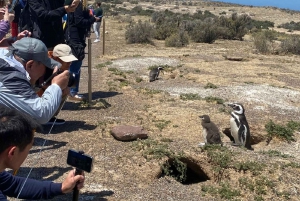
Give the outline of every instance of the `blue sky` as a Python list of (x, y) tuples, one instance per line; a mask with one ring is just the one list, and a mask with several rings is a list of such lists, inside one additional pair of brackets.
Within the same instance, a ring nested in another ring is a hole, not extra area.
[(245, 5), (262, 6), (270, 6), (282, 8), (286, 8), (288, 9), (300, 11), (300, 0), (215, 0), (217, 1), (224, 2), (235, 3)]

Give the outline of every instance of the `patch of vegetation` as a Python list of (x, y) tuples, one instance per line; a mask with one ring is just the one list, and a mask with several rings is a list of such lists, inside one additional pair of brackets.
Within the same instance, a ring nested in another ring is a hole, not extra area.
[(143, 81), (144, 80), (140, 77), (136, 77), (136, 82), (139, 83)]
[(270, 157), (278, 157), (285, 158), (289, 158), (294, 157), (286, 154), (283, 154), (280, 152), (276, 150), (269, 150), (267, 151), (263, 151), (259, 153), (261, 153), (269, 156)]
[(180, 99), (185, 100), (201, 100), (202, 98), (197, 94), (189, 93), (187, 94), (180, 94)]
[(145, 88), (143, 89), (142, 90), (143, 95), (144, 94), (151, 95), (158, 94), (162, 92), (161, 90), (157, 90)]
[(300, 164), (295, 162), (289, 162), (291, 163), (284, 164), (282, 167), (282, 169), (284, 169), (288, 167), (295, 168), (300, 168)]
[(274, 22), (268, 21), (267, 20), (263, 21), (253, 20), (252, 18), (251, 24), (251, 28), (254, 27), (257, 29), (268, 29), (270, 27), (274, 27)]
[(291, 36), (287, 38), (288, 39), (283, 40), (281, 44), (281, 48), (283, 53), (290, 53), (298, 55), (300, 55), (300, 38), (298, 36), (294, 35)]
[(154, 123), (155, 121), (155, 126), (161, 131), (171, 123), (171, 121), (167, 120), (153, 120)]
[(282, 28), (290, 30), (298, 30), (299, 32), (300, 28), (300, 22), (296, 22), (292, 21), (291, 22), (285, 23), (282, 24), (277, 26), (278, 28)]
[(205, 102), (216, 102), (218, 104), (223, 104), (225, 102), (222, 98), (210, 96), (203, 98), (207, 101)]
[(121, 80), (120, 83), (120, 87), (124, 87), (130, 85), (130, 82), (126, 80)]
[(251, 192), (255, 193), (256, 200), (264, 200), (262, 195), (266, 195), (268, 190), (270, 189), (274, 190), (275, 185), (274, 181), (271, 180), (265, 176), (262, 176), (258, 178), (254, 178), (242, 177), (238, 179), (240, 187), (246, 190), (250, 190)]
[(176, 33), (174, 33), (165, 39), (165, 46), (168, 47), (184, 47), (188, 45), (189, 43), (189, 38), (188, 34), (184, 31), (179, 31)]
[(229, 168), (233, 154), (234, 153), (227, 148), (219, 145), (208, 145), (208, 144), (203, 147), (202, 146), (202, 150), (206, 152), (208, 157), (209, 157), (211, 162), (213, 166), (212, 166), (216, 180), (219, 181), (222, 179), (225, 169)]
[[(286, 141), (289, 143), (293, 141), (295, 141), (294, 136), (294, 132), (297, 127), (299, 130), (299, 124), (294, 122), (291, 123), (286, 125), (287, 126), (276, 124), (271, 120), (269, 120), (269, 121), (265, 126), (265, 128), (267, 132), (268, 142), (270, 142), (274, 136), (278, 138)], [(290, 127), (288, 126), (289, 124), (290, 126)]]
[(236, 197), (241, 195), (240, 190), (237, 190), (235, 187), (234, 189), (228, 184), (230, 183), (222, 183), (221, 186), (222, 187), (218, 189), (218, 192), (221, 198), (224, 199), (231, 200)]
[[(162, 141), (158, 141), (148, 138), (149, 139), (142, 140), (138, 139), (137, 141), (132, 142), (131, 146), (134, 150), (143, 152), (142, 153), (143, 157), (147, 159), (147, 160), (158, 159), (168, 158), (167, 162), (162, 165), (161, 166), (163, 173), (163, 175), (174, 177), (177, 181), (181, 182), (185, 181), (186, 178), (187, 164), (183, 163), (180, 159), (184, 157), (184, 155), (182, 152), (176, 153), (169, 149), (168, 144)], [(172, 169), (171, 167), (171, 163), (170, 165), (169, 161), (171, 162), (172, 160)], [(176, 174), (173, 173), (176, 172)]]
[(262, 32), (258, 32), (254, 34), (253, 33), (254, 45), (258, 52), (263, 53), (261, 54), (266, 54), (271, 52), (271, 46), (275, 38), (273, 32), (269, 31), (260, 31)]
[(210, 88), (214, 89), (219, 88), (214, 84), (209, 82), (203, 87), (206, 89)]
[(235, 198), (236, 197), (240, 196), (241, 194), (240, 190), (234, 189), (231, 187), (229, 183), (222, 183), (220, 187), (219, 188), (214, 186), (204, 185), (201, 188), (202, 192), (204, 192), (204, 196), (207, 193), (214, 196), (219, 195), (222, 199), (231, 200)]
[(163, 138), (159, 141), (164, 142), (173, 142), (173, 140), (169, 138)]
[(87, 101), (81, 101), (78, 107), (80, 109), (92, 108), (101, 109), (105, 109), (112, 106), (110, 105), (112, 104), (108, 103), (105, 99), (100, 99), (102, 98), (94, 100), (90, 103)]
[(125, 38), (127, 42), (128, 43), (130, 44), (135, 43), (152, 43), (152, 39), (154, 34), (154, 27), (147, 21), (143, 22), (140, 20), (139, 19), (138, 23), (134, 23), (134, 22), (130, 24), (126, 27)]
[[(182, 162), (180, 159), (184, 156), (183, 155), (179, 155), (177, 156), (173, 157), (164, 164), (162, 166), (162, 174), (168, 176), (170, 176), (174, 178), (179, 182), (183, 182), (186, 180), (187, 176), (187, 164)], [(175, 167), (175, 171), (174, 169), (173, 167)], [(170, 163), (171, 161), (171, 165)]]
[(101, 69), (104, 67), (105, 67), (112, 64), (114, 62), (108, 61), (107, 62), (98, 64), (97, 66), (96, 64), (96, 68)]
[(108, 71), (112, 72), (112, 74), (122, 76), (124, 78), (126, 78), (126, 74), (122, 71), (116, 68), (108, 68)]
[(246, 171), (250, 171), (254, 176), (255, 174), (255, 176), (260, 174), (260, 172), (264, 170), (265, 164), (260, 163), (251, 161), (246, 161), (242, 162), (239, 162), (234, 165), (236, 170), (241, 171), (243, 171), (245, 173)]

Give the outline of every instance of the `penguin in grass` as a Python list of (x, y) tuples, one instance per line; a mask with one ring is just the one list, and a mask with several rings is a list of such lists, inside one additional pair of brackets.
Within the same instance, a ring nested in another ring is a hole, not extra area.
[(158, 78), (160, 71), (164, 70), (163, 67), (159, 67), (152, 69), (149, 74), (149, 81), (152, 82), (158, 79)]
[(199, 146), (203, 146), (206, 144), (221, 144), (222, 146), (221, 135), (220, 137), (220, 132), (216, 125), (211, 121), (209, 116), (207, 115), (203, 115), (198, 117), (203, 120), (202, 121), (201, 124), (203, 128), (203, 133), (204, 143), (200, 143)]
[(250, 130), (249, 127), (245, 114), (245, 110), (242, 104), (238, 103), (232, 103), (227, 105), (233, 109), (233, 111), (231, 113), (230, 126), (231, 136), (233, 137), (234, 141), (234, 145), (241, 146), (243, 146), (250, 150), (254, 150), (253, 149), (251, 146)]

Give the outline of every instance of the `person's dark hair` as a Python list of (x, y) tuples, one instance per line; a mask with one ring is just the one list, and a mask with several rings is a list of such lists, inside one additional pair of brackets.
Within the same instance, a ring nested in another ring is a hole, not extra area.
[(96, 5), (100, 7), (101, 6), (101, 2), (99, 1), (95, 3), (97, 4)]
[(0, 105), (0, 153), (1, 153), (6, 149), (11, 146), (17, 146), (22, 152), (26, 147), (26, 146), (32, 142), (34, 135), (34, 130), (37, 129), (41, 129), (41, 125), (37, 123), (34, 119), (27, 115), (23, 114), (18, 111), (17, 110), (8, 108)]

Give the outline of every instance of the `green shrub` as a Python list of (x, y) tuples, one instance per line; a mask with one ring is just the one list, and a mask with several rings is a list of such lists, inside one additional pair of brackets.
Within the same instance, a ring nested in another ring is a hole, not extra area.
[(206, 89), (210, 88), (214, 89), (219, 88), (214, 84), (209, 82), (203, 87)]
[(172, 34), (170, 37), (166, 38), (165, 42), (165, 46), (168, 47), (183, 47), (188, 45), (189, 43), (189, 37), (187, 33), (183, 31), (179, 31), (179, 32)]
[(212, 18), (208, 19), (204, 20), (206, 21), (199, 21), (195, 22), (195, 26), (191, 32), (190, 33), (191, 39), (196, 42), (207, 43), (213, 43), (218, 37), (218, 31), (216, 24)]
[(269, 142), (273, 137), (277, 137), (286, 141), (290, 143), (291, 141), (295, 141), (294, 136), (294, 132), (293, 128), (288, 127), (276, 124), (271, 120), (269, 120), (269, 121), (265, 126), (266, 130), (268, 134)]
[(128, 44), (129, 43), (149, 43), (153, 42), (151, 40), (153, 36), (154, 29), (152, 25), (148, 22), (146, 21), (143, 23), (140, 19), (137, 24), (131, 24), (126, 27), (125, 37)]
[(300, 40), (299, 36), (293, 35), (288, 38), (282, 41), (281, 46), (282, 52), (285, 53), (290, 53), (300, 55)]
[(254, 42), (254, 46), (259, 53), (265, 54), (270, 52), (270, 47), (269, 43), (271, 42), (267, 37), (265, 34), (265, 32), (258, 32), (253, 35)]
[(282, 24), (276, 27), (280, 28), (284, 28), (290, 30), (298, 30), (299, 32), (300, 28), (300, 22), (296, 22), (292, 21), (291, 22)]

